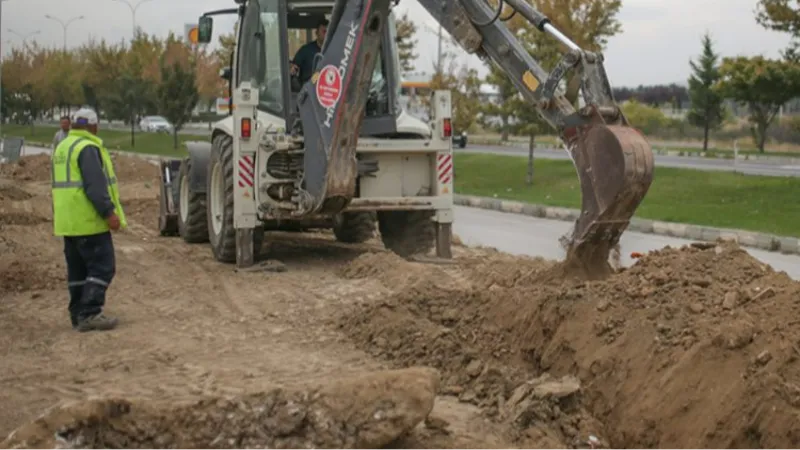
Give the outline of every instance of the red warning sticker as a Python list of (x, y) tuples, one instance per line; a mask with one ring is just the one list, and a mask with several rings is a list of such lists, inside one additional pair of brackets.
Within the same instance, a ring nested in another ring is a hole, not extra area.
[(332, 65), (327, 65), (320, 71), (316, 86), (316, 92), (319, 103), (326, 108), (330, 108), (336, 105), (341, 95), (342, 87), (342, 81), (341, 76), (337, 68)]

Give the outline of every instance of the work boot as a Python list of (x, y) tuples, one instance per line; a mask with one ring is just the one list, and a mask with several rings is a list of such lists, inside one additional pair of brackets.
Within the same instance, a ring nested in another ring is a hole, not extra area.
[(101, 313), (96, 314), (96, 315), (88, 317), (80, 321), (79, 322), (76, 328), (79, 332), (85, 332), (95, 330), (101, 331), (114, 329), (118, 323), (118, 319), (106, 316)]

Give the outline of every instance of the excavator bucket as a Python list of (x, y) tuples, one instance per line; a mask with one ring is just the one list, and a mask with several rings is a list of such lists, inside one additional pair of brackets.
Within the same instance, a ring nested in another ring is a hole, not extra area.
[(582, 129), (570, 152), (580, 180), (582, 196), (581, 216), (576, 221), (567, 251), (567, 263), (580, 268), (586, 275), (602, 276), (611, 270), (608, 261), (610, 252), (618, 243), (621, 236), (649, 188), (653, 179), (654, 161), (651, 146), (643, 135), (636, 129), (628, 126), (599, 124), (593, 124)]

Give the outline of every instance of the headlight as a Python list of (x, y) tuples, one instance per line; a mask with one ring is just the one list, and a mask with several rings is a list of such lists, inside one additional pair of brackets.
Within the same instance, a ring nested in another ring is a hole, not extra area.
[(467, 133), (468, 132), (464, 131), (460, 134), (464, 137), (467, 137)]

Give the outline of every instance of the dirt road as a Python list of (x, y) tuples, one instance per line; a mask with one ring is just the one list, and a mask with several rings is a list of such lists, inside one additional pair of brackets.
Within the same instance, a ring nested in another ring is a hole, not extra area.
[(798, 447), (800, 438), (794, 422), (800, 409), (800, 330), (796, 317), (800, 302), (800, 285), (732, 246), (661, 251), (644, 257), (637, 265), (602, 282), (559, 279), (553, 262), (509, 256), (489, 250), (456, 248), (456, 265), (434, 266), (404, 261), (384, 251), (376, 241), (356, 247), (338, 244), (327, 234), (270, 234), (267, 253), (289, 266), (286, 273), (238, 273), (212, 260), (209, 247), (157, 236), (156, 168), (140, 160), (117, 159), (123, 199), (130, 222), (130, 229), (115, 236), (119, 272), (110, 290), (107, 311), (122, 320), (114, 332), (79, 334), (70, 329), (61, 242), (51, 235), (47, 156), (0, 168), (0, 345), (3, 354), (0, 369), (0, 437), (31, 421), (54, 404), (96, 395), (148, 399), (163, 404), (183, 404), (204, 396), (250, 395), (280, 386), (294, 388), (351, 377), (379, 369), (418, 366), (436, 367), (442, 376), (439, 394), (429, 418), (393, 447), (581, 447), (592, 434), (604, 444), (619, 447)]

